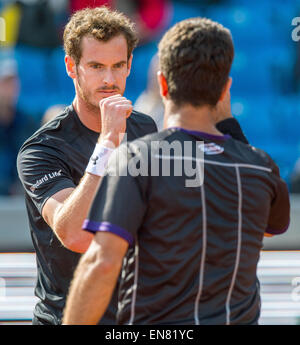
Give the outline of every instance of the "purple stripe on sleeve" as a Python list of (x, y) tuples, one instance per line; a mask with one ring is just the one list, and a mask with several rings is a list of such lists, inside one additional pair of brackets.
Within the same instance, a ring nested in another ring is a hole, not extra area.
[(267, 228), (265, 232), (273, 235), (278, 235), (283, 233), (286, 232), (290, 224), (290, 220), (289, 219), (287, 226), (284, 228), (280, 230), (270, 229), (272, 228)]
[(116, 225), (112, 224), (108, 222), (99, 222), (93, 221), (86, 219), (83, 224), (82, 228), (90, 232), (95, 233), (99, 231), (110, 232), (115, 234), (127, 241), (132, 246), (134, 242), (134, 238), (131, 233), (130, 233), (126, 230)]

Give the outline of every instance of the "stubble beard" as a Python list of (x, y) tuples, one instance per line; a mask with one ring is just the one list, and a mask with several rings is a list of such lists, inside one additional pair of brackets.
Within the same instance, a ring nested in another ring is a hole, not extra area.
[(86, 107), (90, 112), (95, 113), (98, 115), (100, 110), (99, 105), (100, 104), (96, 104), (91, 101), (91, 93), (86, 90), (82, 87), (82, 84), (79, 77), (77, 80), (79, 96), (84, 102)]

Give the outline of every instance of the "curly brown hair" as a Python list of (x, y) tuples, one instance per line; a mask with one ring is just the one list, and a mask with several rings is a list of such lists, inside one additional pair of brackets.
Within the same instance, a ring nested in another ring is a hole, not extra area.
[(159, 44), (159, 51), (160, 69), (167, 81), (169, 94), (173, 102), (178, 106), (185, 104), (189, 104), (196, 106), (209, 105), (213, 107), (217, 104), (223, 89), (228, 79), (234, 55), (234, 50), (233, 43), (230, 31), (218, 23), (206, 18), (197, 17), (184, 20), (176, 24), (166, 32)]
[(82, 55), (81, 44), (82, 38), (88, 35), (98, 40), (106, 42), (112, 38), (121, 34), (126, 38), (128, 50), (127, 55), (129, 59), (138, 42), (138, 37), (133, 23), (123, 14), (119, 12), (111, 10), (104, 6), (100, 7), (94, 8), (85, 8), (74, 13), (71, 17), (64, 30), (63, 39), (65, 53), (73, 58), (76, 64), (79, 64)]

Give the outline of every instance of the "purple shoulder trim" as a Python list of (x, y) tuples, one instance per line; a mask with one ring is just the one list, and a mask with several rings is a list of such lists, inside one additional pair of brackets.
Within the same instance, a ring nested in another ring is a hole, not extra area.
[(99, 231), (110, 232), (115, 234), (127, 241), (132, 246), (134, 242), (134, 238), (131, 233), (130, 233), (126, 230), (116, 225), (112, 224), (108, 222), (100, 222), (92, 221), (88, 219), (86, 219), (83, 224), (82, 228), (90, 232), (95, 233)]

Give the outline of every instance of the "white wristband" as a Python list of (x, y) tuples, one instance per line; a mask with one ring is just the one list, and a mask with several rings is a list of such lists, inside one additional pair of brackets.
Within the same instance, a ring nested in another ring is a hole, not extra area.
[(115, 149), (105, 147), (98, 143), (96, 145), (93, 153), (86, 168), (86, 172), (99, 176), (103, 176), (106, 167), (110, 156), (114, 150)]

